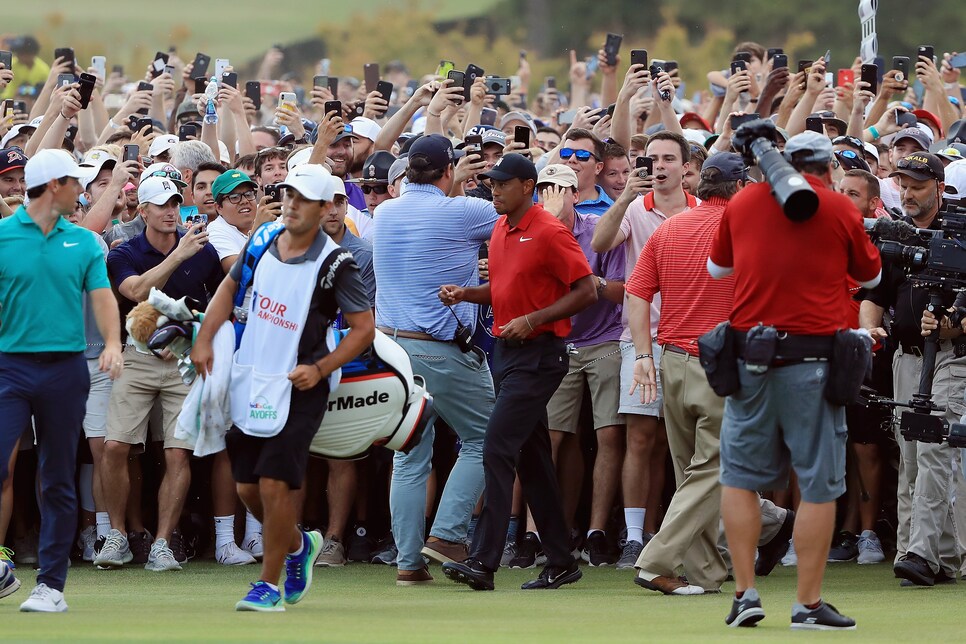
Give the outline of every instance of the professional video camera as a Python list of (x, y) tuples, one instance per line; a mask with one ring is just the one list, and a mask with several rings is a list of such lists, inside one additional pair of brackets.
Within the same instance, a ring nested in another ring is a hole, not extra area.
[(749, 164), (756, 164), (761, 170), (772, 189), (772, 193), (788, 218), (797, 222), (805, 221), (814, 215), (818, 207), (818, 197), (806, 180), (788, 162), (775, 145), (777, 138), (777, 128), (770, 119), (757, 119), (741, 125), (733, 135), (734, 149), (739, 150)]
[[(927, 309), (939, 318), (950, 317), (954, 325), (958, 325), (966, 315), (966, 208), (960, 202), (948, 201), (938, 213), (940, 229), (919, 229), (903, 221), (882, 218), (865, 220), (865, 227), (871, 239), (879, 249), (882, 258), (905, 271), (915, 287), (929, 289), (929, 302)], [(939, 336), (938, 329), (925, 340), (919, 390), (908, 403), (871, 396), (874, 402), (895, 407), (907, 407), (912, 410), (903, 412), (900, 418), (900, 431), (906, 439), (934, 443), (948, 442), (952, 447), (966, 447), (966, 425), (959, 423), (950, 424), (942, 417), (931, 413), (944, 410), (931, 402), (931, 393)], [(945, 305), (953, 293), (957, 293), (953, 314), (949, 315)], [(954, 347), (958, 357), (966, 356), (966, 344), (958, 343)]]

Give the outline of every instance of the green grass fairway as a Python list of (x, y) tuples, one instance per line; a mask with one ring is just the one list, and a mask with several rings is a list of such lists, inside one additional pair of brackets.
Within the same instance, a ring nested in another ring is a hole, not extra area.
[(341, 569), (318, 569), (308, 597), (282, 614), (234, 613), (233, 604), (245, 594), (258, 569), (253, 566), (230, 569), (211, 563), (189, 563), (182, 573), (151, 573), (135, 567), (119, 571), (98, 571), (76, 564), (70, 573), (66, 596), (71, 610), (65, 615), (21, 614), (16, 609), (34, 583), (34, 573), (20, 570), (23, 588), (0, 602), (0, 641), (81, 641), (368, 642), (672, 642), (812, 640), (818, 637), (854, 642), (911, 641), (925, 637), (930, 641), (959, 641), (962, 634), (963, 587), (956, 585), (926, 589), (900, 589), (889, 565), (833, 564), (827, 576), (827, 599), (859, 622), (857, 632), (837, 635), (793, 633), (789, 630), (790, 605), (794, 597), (794, 569), (779, 568), (759, 584), (768, 617), (755, 629), (728, 629), (723, 621), (730, 608), (729, 594), (669, 598), (640, 589), (632, 583), (632, 573), (612, 569), (584, 569), (585, 577), (576, 584), (556, 591), (521, 591), (518, 585), (539, 571), (499, 571), (496, 592), (475, 592), (444, 579), (438, 566), (430, 568), (437, 581), (426, 587), (395, 587), (395, 568), (357, 564)]

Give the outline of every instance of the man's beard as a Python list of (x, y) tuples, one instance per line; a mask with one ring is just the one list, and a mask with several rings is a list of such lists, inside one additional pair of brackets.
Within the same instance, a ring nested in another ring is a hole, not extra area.
[(904, 215), (914, 219), (923, 217), (928, 213), (932, 212), (935, 209), (936, 201), (934, 196), (927, 201), (922, 203), (915, 202), (917, 203), (907, 205), (904, 201), (902, 208)]

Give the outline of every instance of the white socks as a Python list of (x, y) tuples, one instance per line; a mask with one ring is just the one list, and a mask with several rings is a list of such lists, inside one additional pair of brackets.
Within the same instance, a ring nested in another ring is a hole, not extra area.
[(646, 509), (644, 508), (624, 508), (625, 523), (627, 528), (627, 541), (634, 541), (643, 544), (643, 531)]
[(246, 511), (245, 532), (243, 543), (246, 544), (256, 535), (260, 535), (262, 531), (262, 525), (254, 516), (251, 512)]
[(234, 514), (220, 517), (214, 517), (215, 531), (215, 541), (216, 551), (221, 548), (229, 544), (234, 542)]
[(95, 513), (97, 536), (98, 538), (103, 537), (107, 537), (111, 530), (111, 525), (109, 515), (107, 511), (101, 512), (100, 511)]

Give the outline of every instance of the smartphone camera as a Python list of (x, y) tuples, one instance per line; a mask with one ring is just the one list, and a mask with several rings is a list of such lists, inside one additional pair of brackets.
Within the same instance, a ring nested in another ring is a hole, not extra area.
[(491, 78), (486, 80), (487, 88), (487, 93), (494, 95), (508, 95), (510, 92), (510, 80), (507, 78)]

